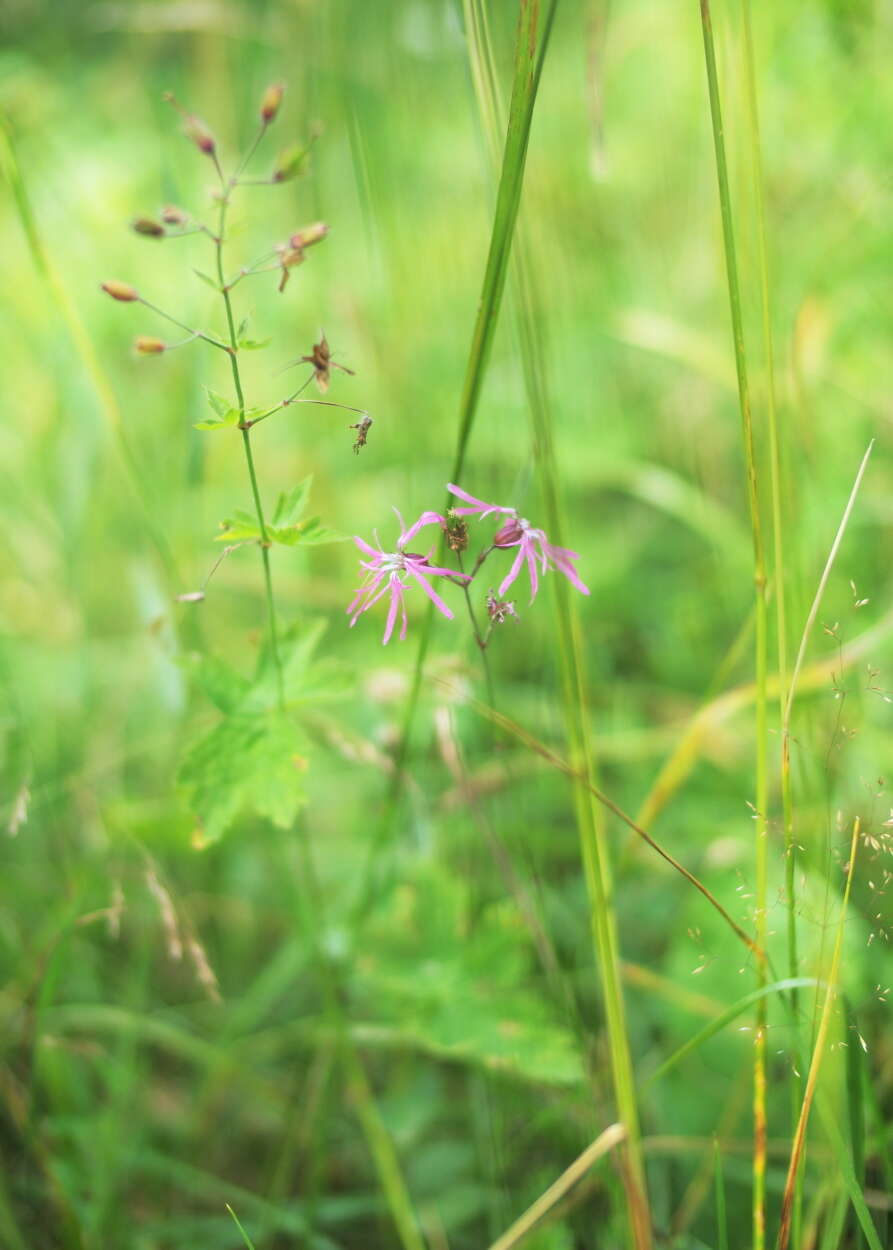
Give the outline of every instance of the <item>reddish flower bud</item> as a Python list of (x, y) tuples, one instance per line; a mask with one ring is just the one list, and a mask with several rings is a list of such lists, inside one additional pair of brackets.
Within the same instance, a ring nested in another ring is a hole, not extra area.
[(139, 300), (139, 295), (135, 288), (122, 282), (114, 280), (110, 280), (101, 285), (101, 289), (114, 299), (121, 302), (133, 302)]
[(317, 222), (302, 228), (290, 237), (289, 243), (294, 249), (302, 250), (323, 240), (329, 231), (329, 227), (324, 222)]
[(151, 218), (144, 217), (135, 219), (132, 223), (132, 229), (137, 233), (143, 236), (157, 238), (164, 237), (166, 232), (163, 225), (159, 222)]
[(260, 117), (265, 124), (274, 120), (278, 112), (284, 93), (284, 83), (274, 83), (267, 87), (262, 98), (260, 112)]
[(138, 336), (134, 342), (134, 348), (137, 353), (141, 355), (153, 355), (163, 353), (167, 348), (167, 344), (163, 341), (157, 338), (146, 336)]
[(161, 215), (163, 221), (170, 225), (181, 226), (186, 224), (189, 219), (188, 215), (184, 210), (172, 205), (168, 205), (162, 210)]
[(295, 143), (284, 148), (278, 155), (274, 167), (272, 177), (274, 182), (279, 183), (289, 181), (306, 172), (309, 167), (309, 145)]
[(497, 547), (509, 547), (518, 544), (524, 535), (524, 531), (517, 517), (510, 517), (497, 532), (493, 539), (493, 545)]
[(186, 122), (185, 133), (205, 155), (214, 156), (216, 149), (216, 142), (209, 129), (201, 120), (194, 116), (189, 116)]

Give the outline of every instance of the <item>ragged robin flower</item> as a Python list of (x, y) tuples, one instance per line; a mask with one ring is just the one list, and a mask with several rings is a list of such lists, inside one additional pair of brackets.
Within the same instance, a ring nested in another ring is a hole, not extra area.
[(454, 484), (448, 484), (449, 492), (466, 503), (457, 507), (452, 510), (457, 516), (476, 515), (482, 518), (496, 514), (507, 518), (491, 540), (495, 548), (518, 548), (517, 554), (508, 573), (500, 585), (497, 592), (500, 599), (519, 574), (526, 561), (531, 585), (531, 603), (537, 594), (539, 574), (554, 568), (561, 572), (576, 589), (588, 596), (589, 590), (581, 580), (574, 566), (578, 553), (550, 543), (542, 529), (535, 528), (527, 519), (520, 516), (515, 508), (488, 503), (472, 496)]
[(434, 577), (444, 577), (458, 583), (470, 581), (470, 576), (433, 565), (428, 561), (434, 548), (426, 555), (406, 551), (405, 546), (415, 533), (434, 519), (443, 520), (437, 514), (426, 513), (407, 530), (398, 512), (402, 530), (393, 552), (384, 552), (379, 545), (377, 550), (356, 535), (354, 539), (356, 545), (368, 558), (359, 562), (366, 575), (354, 599), (346, 610), (351, 617), (350, 626), (354, 625), (359, 616), (388, 594), (390, 599), (383, 640), (386, 645), (392, 636), (399, 611), (401, 618), (400, 641), (405, 640), (407, 629), (407, 616), (404, 598), (406, 590), (414, 583), (419, 586), (441, 614), (448, 619), (454, 619), (453, 613), (428, 580)]

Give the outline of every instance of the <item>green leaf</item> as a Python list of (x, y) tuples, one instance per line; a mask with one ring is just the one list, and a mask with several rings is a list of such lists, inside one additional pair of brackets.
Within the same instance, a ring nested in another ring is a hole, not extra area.
[(284, 546), (309, 545), (319, 545), (346, 541), (347, 536), (321, 525), (317, 516), (288, 526), (268, 526), (268, 535), (272, 541)]
[(251, 715), (237, 714), (229, 716), (192, 747), (183, 760), (179, 778), (189, 792), (193, 806), (202, 822), (204, 837), (207, 842), (217, 841), (239, 816), (247, 812), (265, 818), (280, 827), (288, 828), (306, 799), (304, 775), (308, 766), (308, 740), (291, 717), (278, 709)]
[(217, 281), (209, 275), (197, 269), (193, 269), (193, 271), (197, 277), (208, 285), (214, 290), (219, 293), (220, 287)]
[[(445, 878), (434, 866), (420, 865), (381, 901), (367, 924), (363, 958), (351, 965), (359, 993), (377, 1023), (397, 1029), (407, 1043), (453, 1060), (553, 1087), (578, 1086), (584, 1078), (579, 1042), (561, 1020), (560, 1012), (532, 985), (533, 952), (520, 940), (521, 922), (514, 902), (504, 899), (481, 907), (466, 881)], [(468, 941), (469, 925), (474, 924), (474, 942)]]
[(241, 339), (244, 335), (248, 326), (250, 317), (246, 316), (240, 321), (236, 336), (237, 340)]
[(276, 526), (289, 526), (299, 519), (305, 510), (314, 476), (310, 475), (289, 492), (280, 494), (271, 522)]
[(245, 510), (239, 509), (234, 512), (233, 516), (223, 521), (220, 533), (215, 536), (215, 541), (227, 543), (245, 541), (261, 541), (260, 530), (256, 515)]
[(226, 417), (233, 409), (231, 402), (224, 397), (213, 391), (209, 388), (205, 387), (206, 394), (208, 403), (217, 416), (222, 419)]
[(259, 816), (287, 828), (306, 799), (305, 780), (311, 743), (297, 716), (308, 705), (342, 696), (348, 687), (343, 669), (330, 662), (314, 662), (314, 653), (326, 624), (320, 621), (307, 628), (283, 632), (278, 643), (283, 667), (284, 709), (279, 704), (278, 683), (268, 644), (262, 649), (256, 674), (251, 681), (213, 658), (203, 658), (194, 666), (199, 685), (224, 713), (223, 719), (188, 750), (182, 762), (179, 777), (202, 824), (205, 841), (217, 841), (243, 813)]
[(243, 350), (254, 351), (263, 349), (271, 343), (273, 339), (269, 338), (262, 340), (254, 340), (246, 338), (238, 338), (238, 346), (239, 350)]

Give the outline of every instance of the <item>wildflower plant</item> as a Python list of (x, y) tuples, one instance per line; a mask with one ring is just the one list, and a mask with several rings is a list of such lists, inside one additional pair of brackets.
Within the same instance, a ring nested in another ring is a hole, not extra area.
[(214, 841), (246, 809), (288, 827), (305, 798), (304, 778), (311, 746), (302, 713), (308, 703), (337, 694), (342, 683), (334, 668), (313, 661), (322, 626), (282, 630), (275, 608), (272, 550), (344, 541), (342, 537), (307, 512), (312, 482), (310, 476), (296, 485), (284, 483), (274, 506), (265, 505), (255, 464), (252, 435), (256, 427), (295, 404), (322, 404), (357, 414), (355, 451), (366, 443), (372, 420), (365, 411), (303, 394), (311, 380), (325, 394), (333, 369), (348, 374), (353, 371), (333, 359), (325, 335), (293, 364), (310, 367), (302, 381), (287, 395), (273, 402), (253, 403), (246, 395), (240, 361), (244, 352), (264, 350), (269, 343), (248, 337), (246, 321), (237, 318), (238, 287), (249, 279), (278, 274), (278, 291), (283, 294), (293, 273), (329, 233), (324, 221), (293, 228), (284, 240), (269, 243), (259, 256), (232, 269), (228, 220), (233, 196), (244, 188), (285, 184), (307, 172), (314, 138), (282, 148), (265, 177), (250, 172), (259, 148), (280, 111), (285, 88), (275, 83), (262, 94), (254, 137), (229, 173), (225, 172), (216, 138), (202, 120), (184, 110), (172, 95), (166, 98), (183, 118), (185, 134), (212, 167), (216, 180), (211, 221), (175, 205), (164, 206), (157, 216), (141, 215), (130, 224), (136, 235), (156, 243), (194, 236), (211, 249), (212, 271), (193, 270), (221, 298), (222, 330), (189, 326), (178, 309), (163, 308), (129, 283), (115, 279), (104, 282), (101, 289), (118, 303), (138, 305), (181, 332), (172, 342), (141, 331), (133, 342), (137, 355), (158, 358), (175, 349), (200, 342), (227, 355), (232, 387), (228, 396), (206, 388), (208, 412), (194, 427), (241, 441), (252, 507), (237, 509), (223, 521), (216, 539), (226, 545), (201, 588), (177, 596), (184, 604), (204, 601), (211, 577), (227, 555), (243, 545), (254, 545), (260, 552), (266, 605), (266, 634), (253, 677), (247, 677), (220, 660), (206, 655), (193, 661), (197, 681), (224, 716), (211, 732), (193, 745), (182, 762), (181, 777), (199, 818), (198, 842)]
[[(358, 535), (353, 540), (366, 558), (359, 561), (365, 577), (347, 611), (352, 627), (360, 616), (389, 594), (390, 599), (383, 641), (386, 645), (392, 637), (398, 613), (401, 617), (400, 641), (407, 637), (407, 617), (404, 595), (415, 583), (445, 618), (452, 619), (455, 615), (431, 584), (431, 577), (460, 586), (465, 593), (473, 631), (481, 651), (487, 647), (494, 626), (519, 617), (513, 602), (503, 598), (526, 564), (530, 580), (531, 604), (538, 593), (540, 576), (551, 570), (559, 570), (576, 589), (587, 596), (590, 592), (574, 568), (580, 554), (549, 542), (544, 531), (535, 527), (513, 507), (488, 503), (471, 495), (455, 484), (449, 484), (447, 490), (462, 503), (443, 514), (426, 510), (408, 529), (397, 512), (402, 528), (393, 553), (372, 547)], [(468, 596), (469, 587), (493, 552), (517, 548), (517, 554), (495, 593), (490, 588), (485, 601), (489, 625), (486, 633), (480, 633)], [(424, 554), (407, 551), (407, 545), (423, 530), (429, 530), (436, 525), (460, 566), (455, 570), (432, 563), (434, 545)], [(503, 522), (478, 554), (470, 573), (464, 572), (462, 557), (470, 542), (467, 515), (484, 520), (497, 516)]]

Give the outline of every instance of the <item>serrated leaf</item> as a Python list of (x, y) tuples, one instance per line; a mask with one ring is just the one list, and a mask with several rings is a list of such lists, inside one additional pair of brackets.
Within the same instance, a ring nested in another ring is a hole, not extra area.
[(192, 664), (192, 673), (197, 683), (203, 692), (221, 712), (233, 712), (238, 708), (250, 690), (251, 684), (249, 680), (223, 661), (211, 655), (194, 657)]
[(254, 340), (241, 337), (238, 341), (238, 346), (239, 350), (244, 350), (253, 351), (265, 349), (272, 341), (271, 337), (264, 340)]
[(213, 411), (222, 419), (234, 410), (230, 401), (209, 388), (205, 387), (207, 400)]
[(314, 476), (310, 475), (289, 492), (280, 494), (272, 519), (273, 526), (284, 526), (291, 525), (301, 517), (306, 506)]
[(191, 747), (182, 761), (180, 780), (189, 793), (208, 843), (217, 840), (242, 813), (253, 813), (283, 827), (290, 825), (306, 797), (304, 777), (308, 764), (309, 739), (294, 715), (296, 708), (342, 696), (346, 691), (345, 673), (329, 661), (314, 662), (313, 655), (326, 624), (319, 621), (308, 628), (283, 632), (278, 640), (285, 708), (280, 707), (279, 682), (268, 642), (263, 645), (255, 678), (249, 680), (215, 659), (203, 658), (194, 667), (199, 685), (225, 714), (220, 723)]
[[(424, 1049), (483, 1069), (500, 1071), (526, 1081), (561, 1087), (581, 1084), (584, 1070), (578, 1041), (549, 1002), (531, 987), (532, 952), (518, 939), (523, 926), (513, 901), (501, 900), (481, 908), (466, 883), (445, 878), (434, 869), (421, 866), (378, 904), (377, 912), (367, 921), (365, 955), (352, 966), (361, 997), (381, 1023), (399, 1029), (402, 1038)], [(473, 922), (474, 942), (466, 940)]]
[(222, 524), (221, 532), (215, 535), (215, 541), (228, 543), (246, 541), (260, 541), (261, 537), (259, 525), (255, 514), (250, 513), (242, 509), (236, 509), (231, 518), (227, 518)]
[(286, 526), (268, 526), (268, 536), (272, 541), (284, 546), (315, 545), (346, 541), (346, 536), (321, 525), (317, 516)]
[(193, 269), (193, 271), (197, 277), (208, 285), (214, 290), (219, 293), (220, 289), (218, 282), (209, 275), (197, 269)]
[(281, 828), (289, 827), (306, 798), (304, 775), (308, 766), (308, 739), (286, 712), (275, 709), (253, 714), (240, 713), (228, 716), (188, 751), (181, 765), (180, 778), (202, 823), (203, 838), (208, 843), (217, 841), (241, 814), (250, 813), (267, 819)]

